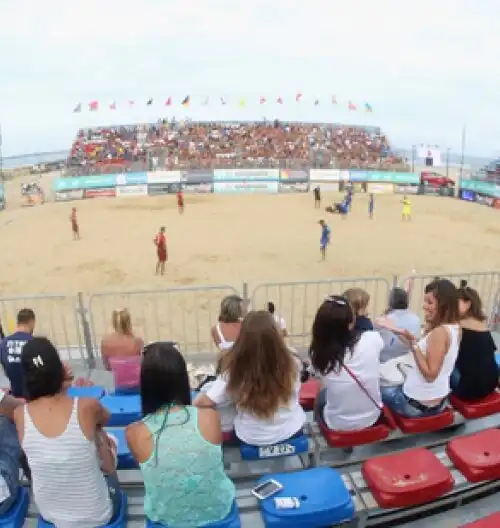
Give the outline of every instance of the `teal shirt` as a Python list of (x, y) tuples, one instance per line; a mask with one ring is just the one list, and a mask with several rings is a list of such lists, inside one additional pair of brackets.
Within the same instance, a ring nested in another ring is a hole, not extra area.
[(167, 410), (146, 416), (143, 421), (153, 435), (154, 448), (150, 460), (140, 464), (145, 486), (144, 511), (151, 521), (166, 524), (173, 528), (190, 528), (197, 527), (224, 519), (230, 512), (235, 496), (235, 487), (224, 471), (221, 446), (212, 444), (203, 438), (198, 428), (198, 409), (190, 405), (183, 409), (168, 413), (166, 424), (162, 430)]

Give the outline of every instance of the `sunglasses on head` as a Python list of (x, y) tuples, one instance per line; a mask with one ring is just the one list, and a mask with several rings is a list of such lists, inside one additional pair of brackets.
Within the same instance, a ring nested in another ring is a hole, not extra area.
[(325, 302), (330, 302), (336, 304), (340, 306), (344, 306), (348, 305), (348, 302), (344, 298), (337, 296), (330, 295), (325, 298)]

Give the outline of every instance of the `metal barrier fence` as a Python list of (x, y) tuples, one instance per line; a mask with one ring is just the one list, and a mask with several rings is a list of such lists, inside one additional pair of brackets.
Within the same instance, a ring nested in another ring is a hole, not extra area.
[[(377, 316), (387, 308), (388, 296), (392, 285), (399, 282), (380, 277), (366, 277), (312, 281), (263, 283), (255, 286), (250, 296), (246, 282), (241, 289), (228, 285), (221, 285), (205, 287), (188, 287), (149, 291), (111, 292), (96, 293), (85, 299), (82, 293), (75, 296), (52, 295), (23, 296), (0, 299), (0, 319), (7, 334), (14, 330), (17, 312), (24, 307), (33, 309), (36, 316), (36, 334), (48, 336), (62, 353), (65, 359), (80, 360), (92, 368), (100, 352), (100, 343), (105, 334), (112, 331), (111, 319), (113, 310), (126, 307), (131, 313), (134, 332), (148, 342), (158, 340), (174, 340), (178, 342), (187, 360), (197, 362), (209, 360), (216, 351), (210, 333), (211, 327), (217, 321), (221, 299), (227, 295), (238, 294), (254, 309), (266, 309), (266, 302), (273, 301), (280, 316), (285, 319), (292, 344), (297, 347), (308, 346), (315, 312), (325, 296), (332, 293), (340, 294), (350, 287), (360, 287), (370, 294), (370, 315)], [(460, 280), (467, 280), (469, 286), (477, 290), (482, 300), (491, 325), (499, 324), (498, 318), (500, 297), (500, 272), (467, 272), (443, 274), (438, 276), (451, 279), (458, 287)], [(410, 278), (413, 282), (410, 308), (422, 317), (423, 294), (425, 285), (434, 278), (435, 274), (416, 274), (401, 278), (399, 285), (404, 286)]]
[(12, 333), (16, 325), (17, 312), (24, 308), (30, 308), (35, 312), (36, 333), (47, 337), (56, 345), (59, 350), (64, 351), (65, 359), (88, 359), (88, 344), (85, 335), (85, 325), (83, 321), (83, 309), (82, 298), (81, 294), (77, 296), (52, 295), (20, 296), (0, 299), (0, 320), (4, 326), (4, 333)]
[(377, 315), (387, 308), (388, 295), (392, 286), (389, 280), (379, 277), (369, 277), (365, 278), (353, 278), (300, 282), (267, 283), (256, 286), (250, 299), (251, 307), (255, 309), (264, 309), (268, 301), (273, 301), (280, 316), (284, 317), (290, 337), (294, 346), (301, 347), (308, 346), (311, 328), (317, 308), (328, 294), (341, 294), (349, 288), (356, 287), (366, 290), (370, 296), (370, 302), (369, 309), (371, 314)]
[(488, 318), (489, 323), (493, 324), (493, 319), (496, 313), (498, 300), (500, 296), (500, 273), (491, 271), (492, 272), (472, 272), (456, 273), (434, 274), (415, 274), (404, 277), (400, 279), (399, 283), (401, 287), (405, 287), (412, 280), (412, 285), (410, 303), (410, 308), (423, 319), (422, 307), (425, 286), (437, 276), (449, 279), (458, 287), (461, 280), (466, 280), (468, 286), (476, 290), (482, 301), (484, 311)]
[(100, 343), (104, 335), (112, 330), (111, 321), (113, 309), (127, 308), (131, 315), (134, 332), (148, 342), (159, 340), (173, 340), (178, 342), (187, 359), (194, 355), (215, 351), (210, 332), (211, 328), (217, 320), (220, 304), (223, 297), (233, 294), (242, 295), (234, 287), (226, 285), (220, 285), (209, 287), (190, 287), (167, 289), (163, 290), (107, 293), (99, 293), (91, 295), (88, 302), (88, 314), (93, 350), (99, 355)]

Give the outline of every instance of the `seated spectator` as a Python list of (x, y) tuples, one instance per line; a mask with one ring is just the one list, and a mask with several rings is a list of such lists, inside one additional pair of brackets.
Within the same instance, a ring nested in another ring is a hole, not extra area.
[[(110, 416), (97, 399), (83, 398), (70, 398), (65, 390), (70, 384), (72, 375), (63, 365), (55, 348), (48, 339), (37, 337), (29, 341), (24, 347), (21, 358), (28, 403), (15, 409), (14, 417), (20, 441), (32, 472), (34, 500), (40, 513), (45, 520), (55, 525), (70, 528), (93, 528), (106, 524), (119, 512), (121, 497), (115, 471), (116, 462), (109, 439), (101, 429)], [(104, 476), (99, 465), (108, 476)]]
[(426, 325), (426, 332), (423, 338), (418, 341), (416, 337), (407, 330), (402, 331), (400, 337), (408, 343), (412, 352), (414, 364), (408, 371), (403, 385), (388, 387), (382, 387), (382, 401), (395, 412), (401, 415), (412, 418), (423, 417), (438, 414), (443, 411), (447, 404), (447, 398), (450, 392), (450, 376), (454, 368), (458, 353), (460, 338), (458, 289), (448, 279), (436, 279), (425, 287), (423, 311)]
[(105, 368), (113, 372), (115, 388), (118, 393), (137, 392), (139, 388), (141, 355), (144, 347), (144, 343), (142, 339), (134, 336), (132, 329), (131, 319), (130, 314), (126, 308), (119, 310), (114, 310), (112, 316), (112, 323), (114, 332), (104, 337), (101, 343), (101, 355)]
[(19, 462), (22, 457), (22, 452), (15, 426), (13, 425), (14, 416), (14, 412), (17, 407), (22, 406), (24, 402), (11, 396), (0, 389), (0, 515), (4, 514), (8, 511), (15, 501), (17, 497), (20, 485), (19, 472), (20, 466)]
[(21, 309), (17, 316), (17, 326), (15, 332), (4, 339), (0, 345), (0, 359), (5, 373), (9, 380), (12, 395), (17, 398), (24, 398), (24, 389), (23, 370), (21, 366), (21, 354), (24, 346), (28, 341), (32, 339), (35, 326), (35, 316), (34, 311), (28, 308)]
[(459, 347), (457, 360), (450, 381), (453, 392), (460, 398), (466, 400), (475, 400), (483, 398), (495, 390), (498, 383), (498, 371), (495, 359), (496, 347), (491, 334), (487, 326), (481, 300), (476, 290), (468, 287), (466, 281), (462, 281), (458, 293), (459, 299), (460, 323), (462, 331), (462, 339)]
[(221, 520), (229, 515), (235, 496), (235, 487), (224, 471), (221, 444), (222, 439), (219, 414), (213, 409), (199, 409), (192, 406), (186, 363), (175, 345), (170, 343), (154, 343), (146, 347), (141, 372), (141, 399), (144, 419), (127, 427), (126, 432), (127, 442), (131, 452), (140, 465), (145, 487), (144, 509), (149, 520), (170, 526), (187, 527), (201, 526)]
[(283, 337), (287, 337), (288, 336), (288, 332), (286, 326), (285, 319), (280, 315), (276, 313), (275, 303), (271, 302), (267, 302), (267, 310), (273, 317), (278, 327), (281, 331), (283, 335)]
[(224, 351), (231, 348), (239, 335), (242, 321), (245, 314), (242, 298), (236, 295), (229, 295), (224, 298), (221, 303), (220, 312), (217, 324), (212, 327), (211, 332), (212, 338), (215, 344), (220, 351)]
[(199, 407), (212, 407), (233, 401), (236, 407), (236, 416), (234, 422), (236, 436), (242, 441), (251, 445), (264, 446), (278, 443), (303, 433), (305, 414), (299, 403), (302, 363), (287, 347), (282, 335), (268, 311), (252, 311), (243, 320), (241, 331), (230, 352), (221, 357), (221, 373), (206, 394), (200, 394), (194, 404)]
[[(410, 348), (408, 344), (397, 337), (395, 333), (382, 327), (386, 321), (397, 329), (406, 330), (418, 338), (421, 332), (421, 324), (419, 316), (409, 310), (409, 299), (407, 291), (401, 288), (396, 287), (391, 290), (389, 297), (388, 310), (384, 316), (375, 320), (375, 327), (379, 332), (384, 342), (384, 347), (381, 352), (380, 361), (384, 363), (392, 359), (406, 355), (410, 352)], [(379, 328), (378, 324), (382, 325)]]
[(350, 288), (344, 292), (343, 297), (347, 299), (353, 310), (355, 315), (355, 322), (354, 331), (360, 333), (360, 334), (366, 331), (373, 330), (373, 326), (372, 322), (367, 315), (368, 315), (368, 307), (370, 300), (369, 293), (360, 288)]
[(363, 429), (373, 425), (380, 419), (382, 406), (379, 379), (379, 355), (384, 343), (377, 332), (367, 330), (361, 333), (355, 331), (355, 317), (352, 307), (346, 298), (341, 296), (328, 296), (318, 310), (312, 326), (312, 339), (309, 351), (312, 368), (320, 374), (324, 388), (320, 391), (316, 403), (316, 412), (331, 430), (346, 431)]

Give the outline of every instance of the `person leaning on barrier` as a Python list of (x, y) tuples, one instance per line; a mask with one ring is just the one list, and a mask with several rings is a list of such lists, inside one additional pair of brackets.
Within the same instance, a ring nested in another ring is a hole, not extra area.
[(242, 321), (246, 311), (244, 305), (243, 299), (237, 295), (228, 295), (221, 302), (218, 323), (212, 327), (211, 332), (212, 339), (219, 350), (224, 351), (231, 348), (239, 335)]

